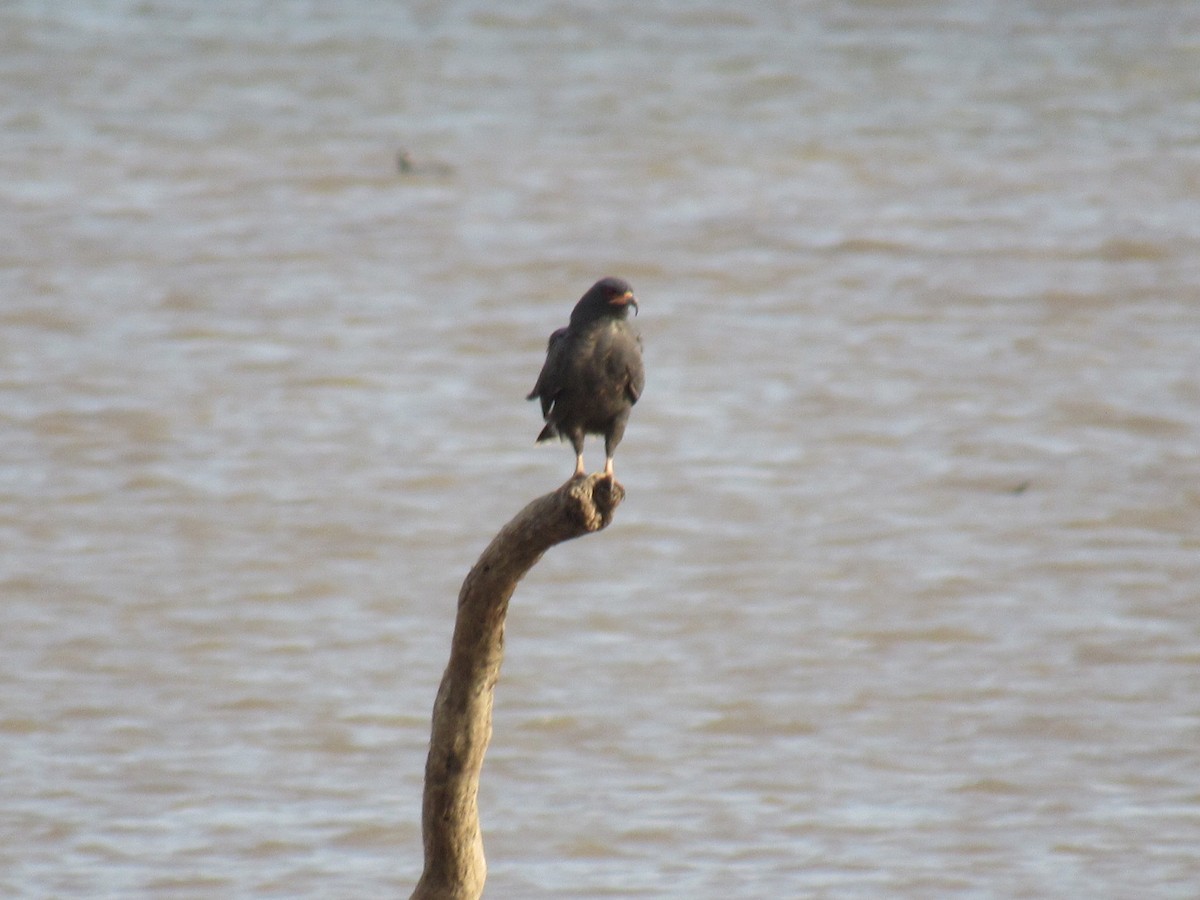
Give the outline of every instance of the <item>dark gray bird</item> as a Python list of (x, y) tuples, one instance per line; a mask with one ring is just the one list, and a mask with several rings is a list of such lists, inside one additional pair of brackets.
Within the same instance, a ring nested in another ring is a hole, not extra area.
[(538, 443), (555, 438), (570, 440), (577, 456), (574, 477), (584, 476), (583, 446), (585, 434), (604, 435), (606, 458), (604, 475), (613, 477), (613, 453), (623, 437), (632, 406), (638, 401), (645, 383), (640, 337), (627, 321), (630, 306), (636, 311), (639, 305), (629, 284), (620, 278), (605, 277), (590, 288), (573, 308), (568, 326), (554, 331), (549, 340), (545, 363), (527, 400), (539, 399), (546, 424), (537, 438)]

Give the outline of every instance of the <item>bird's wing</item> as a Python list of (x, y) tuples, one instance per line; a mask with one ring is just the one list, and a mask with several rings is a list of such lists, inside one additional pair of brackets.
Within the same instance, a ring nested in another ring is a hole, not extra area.
[(547, 416), (555, 399), (562, 392), (565, 366), (567, 357), (566, 351), (568, 328), (564, 327), (555, 331), (548, 340), (546, 359), (532, 391), (527, 396), (526, 400), (540, 399), (543, 418)]
[(606, 347), (606, 368), (610, 377), (633, 405), (640, 398), (644, 385), (644, 368), (641, 349), (641, 337), (630, 329), (624, 328), (618, 330)]
[(635, 335), (636, 341), (636, 347), (629, 359), (627, 368), (629, 379), (627, 390), (631, 403), (636, 403), (640, 397), (644, 388), (645, 378), (642, 354), (642, 341), (640, 335)]
[(630, 362), (629, 371), (629, 399), (631, 403), (636, 403), (638, 397), (642, 397), (642, 390), (646, 384), (646, 366), (642, 366), (642, 336), (637, 334), (637, 351)]

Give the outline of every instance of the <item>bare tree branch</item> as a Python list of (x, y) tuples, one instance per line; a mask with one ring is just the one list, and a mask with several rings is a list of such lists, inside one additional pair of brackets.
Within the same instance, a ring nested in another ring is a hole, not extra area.
[(434, 705), (422, 811), (425, 868), (410, 900), (477, 900), (482, 894), (487, 873), (477, 803), (480, 772), (491, 735), (493, 696), (503, 657), (503, 631), (508, 604), (518, 582), (552, 545), (606, 528), (624, 496), (624, 489), (610, 477), (594, 475), (570, 480), (560, 488), (531, 502), (499, 531), (464, 580), (460, 593), (450, 656)]

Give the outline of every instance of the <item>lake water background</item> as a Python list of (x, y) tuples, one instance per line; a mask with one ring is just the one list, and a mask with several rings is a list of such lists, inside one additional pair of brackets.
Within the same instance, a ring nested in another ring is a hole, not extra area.
[(533, 446), (540, 418), (526, 401), (549, 335), (595, 277), (623, 275), (639, 292), (648, 378), (616, 465), (628, 496), (609, 531), (552, 550), (516, 591), (481, 796), (490, 897), (1195, 898), (1200, 883), (1200, 7), (1188, 0), (698, 2), (337, 3), (148, 0), (60, 4), (15, 0), (0, 11), (0, 894), (17, 897), (406, 897), (420, 872), (420, 797), (430, 709), (447, 653), (459, 582), (494, 532), (526, 503), (570, 475), (570, 448)]

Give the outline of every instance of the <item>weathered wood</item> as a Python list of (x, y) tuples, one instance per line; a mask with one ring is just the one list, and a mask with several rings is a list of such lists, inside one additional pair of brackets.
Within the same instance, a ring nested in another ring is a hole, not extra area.
[(481, 896), (487, 874), (477, 804), (480, 771), (491, 736), (493, 695), (502, 662), (504, 622), (510, 599), (518, 582), (551, 546), (607, 527), (625, 491), (612, 477), (596, 475), (571, 479), (560, 488), (531, 502), (498, 532), (464, 580), (460, 593), (449, 661), (433, 707), (430, 748), (427, 759), (422, 814), (424, 870), (410, 900), (475, 900)]

